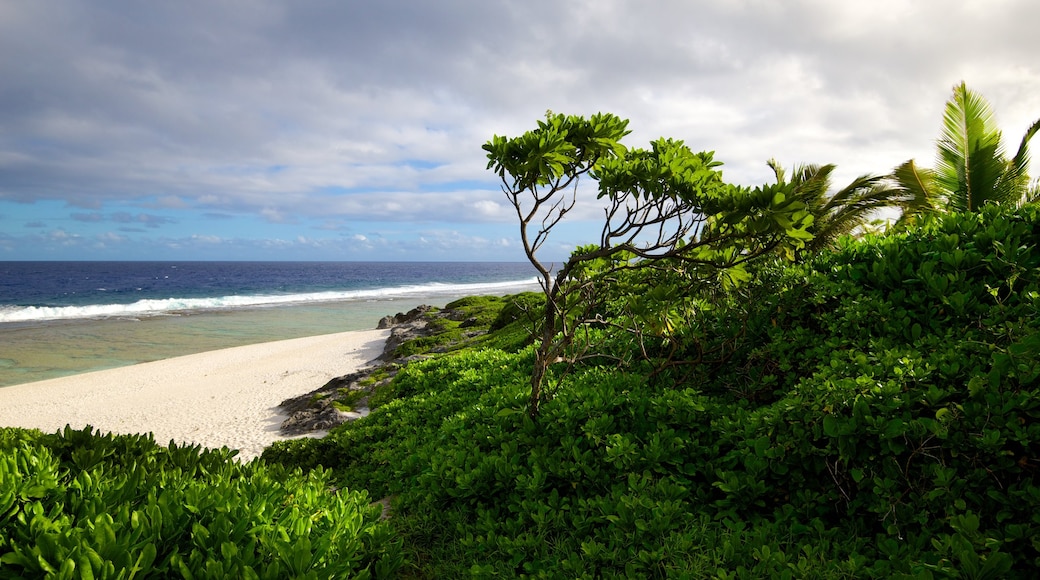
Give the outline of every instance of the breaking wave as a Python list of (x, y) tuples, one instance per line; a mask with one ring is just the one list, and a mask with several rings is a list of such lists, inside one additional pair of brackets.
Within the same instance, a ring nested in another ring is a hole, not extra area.
[(440, 296), (473, 295), (517, 292), (530, 289), (538, 284), (536, 278), (515, 281), (461, 284), (433, 283), (417, 285), (344, 291), (328, 291), (288, 294), (235, 295), (215, 297), (150, 299), (123, 304), (96, 304), (69, 306), (0, 306), (0, 323), (27, 322), (57, 320), (114, 318), (161, 316), (181, 313), (328, 302), (391, 300), (395, 298), (422, 296), (436, 297)]

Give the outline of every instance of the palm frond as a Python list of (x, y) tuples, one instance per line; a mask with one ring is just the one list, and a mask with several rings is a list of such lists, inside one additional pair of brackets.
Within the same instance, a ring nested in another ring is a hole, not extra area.
[(1013, 187), (1019, 192), (1017, 202), (1022, 203), (1035, 200), (1035, 188), (1040, 186), (1040, 182), (1031, 185), (1028, 173), (1030, 160), (1028, 152), (1028, 144), (1031, 139), (1040, 129), (1040, 118), (1027, 129), (1022, 139), (1015, 155), (1008, 164), (1005, 181), (1013, 182), (1006, 187)]
[(1023, 198), (1025, 203), (1035, 203), (1040, 202), (1040, 178), (1033, 181), (1028, 187), (1026, 192)]
[(903, 206), (904, 214), (900, 221), (918, 214), (927, 213), (938, 210), (945, 201), (942, 197), (942, 191), (936, 186), (936, 175), (931, 169), (917, 167), (915, 161), (911, 159), (898, 166), (892, 173), (890, 177), (897, 187), (901, 188), (904, 192), (903, 199)]
[(828, 197), (827, 193), (830, 188), (831, 175), (836, 167), (832, 164), (823, 165), (807, 164), (796, 167), (792, 181), (795, 186), (798, 199), (804, 203), (811, 211), (815, 208), (822, 208), (826, 203)]
[(884, 176), (864, 175), (858, 177), (847, 186), (830, 197), (824, 207), (825, 211), (816, 216), (813, 228), (814, 238), (807, 246), (810, 251), (818, 250), (831, 245), (838, 238), (844, 235), (853, 233), (858, 228), (872, 219), (881, 209), (900, 207), (904, 204), (906, 193)]
[(777, 183), (783, 183), (785, 180), (785, 170), (775, 158), (770, 158), (766, 163), (774, 172)]
[(1004, 202), (1008, 192), (999, 186), (1007, 168), (1007, 163), (1001, 144), (1001, 134), (996, 125), (994, 113), (985, 99), (962, 84), (954, 87), (953, 95), (945, 106), (943, 128), (938, 144), (938, 157), (936, 167), (936, 183), (948, 192), (950, 209), (957, 211), (974, 211), (989, 201)]
[(844, 206), (852, 204), (859, 204), (864, 198), (864, 192), (871, 191), (877, 187), (879, 183), (885, 179), (884, 176), (862, 175), (853, 180), (849, 185), (830, 196), (823, 208), (825, 212), (830, 213)]

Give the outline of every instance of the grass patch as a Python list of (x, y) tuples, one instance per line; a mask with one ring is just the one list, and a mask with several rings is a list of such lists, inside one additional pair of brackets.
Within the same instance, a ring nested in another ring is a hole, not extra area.
[(338, 390), (338, 395), (333, 405), (336, 409), (345, 412), (353, 411), (358, 402), (370, 394), (367, 389), (358, 389), (342, 388)]

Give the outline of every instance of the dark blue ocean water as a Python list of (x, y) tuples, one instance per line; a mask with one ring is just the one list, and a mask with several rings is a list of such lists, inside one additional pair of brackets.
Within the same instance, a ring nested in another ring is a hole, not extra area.
[(530, 289), (534, 279), (533, 268), (527, 263), (277, 262), (0, 262), (0, 324), (88, 318), (153, 316), (166, 314), (322, 302), (361, 301), (399, 297), (499, 293)]
[(439, 307), (461, 296), (509, 294), (537, 288), (533, 269), (526, 263), (456, 263), (114, 262), (0, 262), (0, 387), (235, 346), (321, 334), (373, 329), (382, 316), (406, 311), (422, 303)]

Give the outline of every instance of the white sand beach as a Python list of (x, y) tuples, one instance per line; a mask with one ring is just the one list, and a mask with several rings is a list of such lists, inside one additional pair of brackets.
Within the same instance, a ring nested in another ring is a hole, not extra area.
[(245, 462), (261, 454), (264, 448), (280, 438), (279, 426), (285, 418), (276, 407), (283, 400), (315, 390), (332, 378), (363, 368), (381, 354), (389, 330), (369, 330), (308, 337), (211, 351), (159, 361), (0, 388), (0, 426), (35, 428), (52, 433), (68, 424), (77, 429), (90, 425), (106, 433), (153, 433), (158, 443), (193, 443), (212, 448), (227, 447), (240, 450), (239, 458)]

